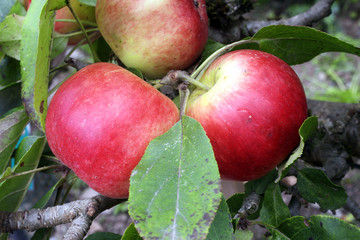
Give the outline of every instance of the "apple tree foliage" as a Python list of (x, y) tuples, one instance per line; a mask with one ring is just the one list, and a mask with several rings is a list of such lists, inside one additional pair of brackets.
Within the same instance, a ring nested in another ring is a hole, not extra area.
[[(293, 163), (302, 155), (305, 142), (315, 134), (318, 122), (316, 117), (309, 117), (300, 128), (301, 143), (289, 158), (275, 170), (259, 179), (245, 183), (245, 192), (236, 194), (226, 200), (221, 192), (220, 177), (210, 142), (201, 126), (196, 120), (184, 116), (168, 132), (152, 141), (149, 145), (141, 161), (134, 170), (130, 180), (129, 213), (133, 221), (124, 234), (121, 239), (155, 239), (164, 237), (168, 239), (252, 239), (253, 233), (245, 228), (247, 224), (258, 224), (267, 228), (271, 235), (270, 239), (360, 239), (360, 229), (338, 218), (319, 215), (306, 219), (302, 216), (291, 216), (288, 206), (284, 203), (281, 194), (284, 190), (279, 182), (288, 172)], [(27, 13), (17, 0), (1, 0), (0, 8), (0, 211), (16, 212), (22, 202), (37, 168), (52, 165), (44, 160), (46, 141), (44, 130), (48, 99), (50, 94), (48, 86), (58, 66), (51, 66), (49, 62), (64, 51), (67, 45), (67, 36), (53, 33), (54, 11), (66, 5), (66, 0), (35, 0)], [(202, 63), (191, 76), (199, 79), (204, 68), (220, 55), (229, 51), (246, 48), (257, 49), (274, 54), (291, 65), (303, 63), (325, 52), (344, 52), (360, 56), (360, 49), (325, 33), (309, 27), (279, 26), (269, 26), (258, 31), (253, 37), (228, 45), (209, 40), (202, 56)], [(308, 202), (318, 203), (323, 210), (337, 210), (345, 204), (347, 197), (344, 188), (331, 182), (321, 170), (310, 168), (299, 169), (296, 184), (300, 196)], [(239, 211), (254, 192), (260, 196), (260, 206), (245, 218), (239, 215)], [(101, 61), (110, 61), (109, 48), (101, 37), (93, 43), (93, 48)], [(34, 207), (43, 209), (57, 189), (70, 179), (62, 177), (41, 199)], [(119, 239), (119, 235), (108, 233), (96, 233), (88, 239)], [(19, 141), (25, 127), (30, 123), (38, 129)], [(47, 234), (47, 230), (38, 230), (33, 239)], [(96, 0), (80, 0), (85, 4), (94, 5)], [(0, 234), (1, 239), (6, 239), (6, 234)], [(133, 69), (136, 73), (141, 76), (139, 70)]]

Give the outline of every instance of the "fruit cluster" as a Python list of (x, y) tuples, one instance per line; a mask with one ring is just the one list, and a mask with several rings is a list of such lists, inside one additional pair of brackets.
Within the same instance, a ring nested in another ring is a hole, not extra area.
[[(179, 110), (171, 100), (149, 84), (127, 70), (112, 63), (94, 63), (80, 70), (61, 85), (55, 94), (49, 106), (46, 122), (46, 134), (49, 145), (55, 155), (93, 189), (106, 196), (114, 198), (124, 198), (128, 197), (130, 175), (133, 168), (137, 165), (151, 140), (169, 130), (179, 119)], [(307, 115), (306, 99), (302, 85), (296, 74), (285, 62), (270, 54), (255, 50), (241, 50), (228, 53), (220, 57), (211, 64), (199, 81), (210, 89), (195, 88), (192, 92), (186, 109), (186, 114), (198, 120), (205, 130), (212, 144), (222, 177), (237, 180), (249, 180), (261, 177), (279, 164), (299, 144), (298, 130)], [(204, 0), (153, 1), (149, 0), (136, 1), (124, 0), (97, 0), (95, 11), (96, 20), (101, 34), (117, 56), (126, 66), (138, 69), (149, 79), (156, 79), (164, 76), (171, 70), (185, 70), (196, 62), (204, 49), (208, 36), (208, 20)], [(77, 11), (84, 13), (95, 14), (80, 4)], [(60, 13), (60, 9), (56, 16), (69, 17)], [(70, 0), (70, 4), (75, 4), (76, 0)], [(91, 21), (93, 17), (83, 18)], [(65, 22), (62, 29), (66, 29)]]

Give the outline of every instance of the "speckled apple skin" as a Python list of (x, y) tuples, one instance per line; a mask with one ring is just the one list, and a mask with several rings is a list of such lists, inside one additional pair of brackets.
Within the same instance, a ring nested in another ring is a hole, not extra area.
[(126, 66), (136, 68), (142, 71), (145, 76), (155, 79), (163, 77), (168, 71), (173, 70), (185, 69), (195, 62), (202, 52), (206, 44), (208, 33), (208, 19), (204, 0), (194, 1), (190, 0), (98, 0), (96, 6), (96, 18), (98, 26), (102, 35), (114, 52)]
[(49, 106), (46, 122), (46, 134), (49, 145), (54, 154), (80, 178), (92, 188), (103, 195), (113, 198), (127, 198), (129, 189), (129, 178), (133, 169), (141, 159), (150, 141), (170, 129), (179, 119), (179, 112), (176, 106), (171, 100), (144, 81), (128, 71), (116, 65), (109, 63), (96, 63), (83, 68), (63, 83), (53, 97)]
[(245, 181), (260, 178), (277, 166), (282, 161), (298, 146), (300, 139), (298, 131), (302, 123), (307, 117), (307, 103), (303, 87), (298, 77), (291, 67), (280, 59), (268, 53), (255, 50), (240, 50), (225, 54), (212, 63), (200, 81), (212, 88), (207, 92), (198, 88), (191, 94), (186, 114), (198, 120), (204, 128), (212, 144), (222, 178)]

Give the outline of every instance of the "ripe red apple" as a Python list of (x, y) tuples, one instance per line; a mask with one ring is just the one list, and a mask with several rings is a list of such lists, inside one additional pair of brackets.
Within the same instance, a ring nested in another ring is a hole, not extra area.
[[(87, 21), (95, 23), (96, 22), (95, 15), (95, 7), (90, 6), (83, 4), (77, 0), (69, 0), (70, 3), (74, 11), (80, 20)], [(60, 22), (55, 22), (55, 31), (62, 34), (66, 34), (78, 31), (80, 31), (80, 26), (75, 22), (62, 22), (58, 21)], [(68, 7), (64, 7), (56, 11), (56, 19), (68, 19), (75, 20), (71, 12)], [(82, 34), (78, 34), (80, 35), (74, 36), (69, 38), (68, 45), (75, 45), (84, 38)], [(23, 4), (27, 10), (31, 3), (31, 0), (25, 0)], [(84, 24), (84, 28), (89, 25)]]
[(307, 104), (303, 87), (298, 77), (291, 67), (280, 59), (268, 53), (255, 50), (239, 50), (225, 54), (214, 61), (206, 71), (200, 81), (210, 87), (209, 91), (196, 88), (190, 96), (186, 114), (198, 120), (204, 128), (212, 144), (222, 178), (245, 181), (260, 178), (270, 171), (286, 158), (298, 145), (300, 138), (298, 132), (301, 125), (307, 116)]
[(114, 198), (128, 198), (129, 182), (131, 172), (143, 156), (146, 148), (151, 140), (169, 130), (179, 119), (179, 113), (177, 107), (171, 100), (144, 81), (128, 71), (116, 65), (109, 63), (96, 63), (83, 68), (62, 84), (55, 94), (50, 104), (46, 120), (46, 134), (49, 145), (54, 154), (67, 166), (73, 170), (77, 176), (95, 190), (106, 196)]
[(179, 0), (175, 1), (167, 0), (149, 0), (145, 1), (121, 0), (97, 0), (96, 7), (96, 20), (99, 28), (102, 35), (114, 52), (127, 67), (131, 67), (139, 69), (143, 74), (149, 78), (159, 78), (164, 76), (170, 70), (176, 70), (185, 69), (195, 62), (202, 52), (205, 46), (208, 35), (208, 19), (204, 0)]

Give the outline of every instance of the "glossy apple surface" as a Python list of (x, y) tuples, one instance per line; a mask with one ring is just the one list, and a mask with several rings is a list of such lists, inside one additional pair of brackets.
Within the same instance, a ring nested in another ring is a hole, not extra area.
[(207, 92), (197, 88), (190, 96), (186, 114), (198, 120), (204, 128), (212, 144), (222, 178), (245, 181), (260, 178), (270, 171), (286, 158), (298, 145), (300, 140), (298, 130), (307, 116), (307, 104), (303, 87), (298, 77), (291, 67), (280, 59), (270, 54), (255, 50), (240, 50), (225, 54), (213, 62), (201, 79), (201, 82), (212, 88)]
[(77, 176), (95, 190), (106, 196), (114, 198), (124, 198), (128, 197), (130, 173), (140, 160), (147, 146), (152, 139), (166, 132), (179, 120), (179, 113), (177, 107), (171, 100), (144, 81), (128, 71), (116, 65), (108, 63), (96, 63), (83, 68), (63, 83), (54, 96), (49, 106), (46, 122), (46, 134), (49, 145), (54, 154), (67, 166), (73, 170)]
[(208, 19), (204, 0), (176, 0), (178, 1), (167, 0), (98, 0), (96, 6), (96, 20), (101, 33), (104, 38), (115, 53), (126, 66), (136, 68), (140, 70), (149, 78), (158, 78), (162, 77), (170, 70), (178, 70), (187, 68), (195, 62), (202, 52), (206, 44), (208, 33)]

